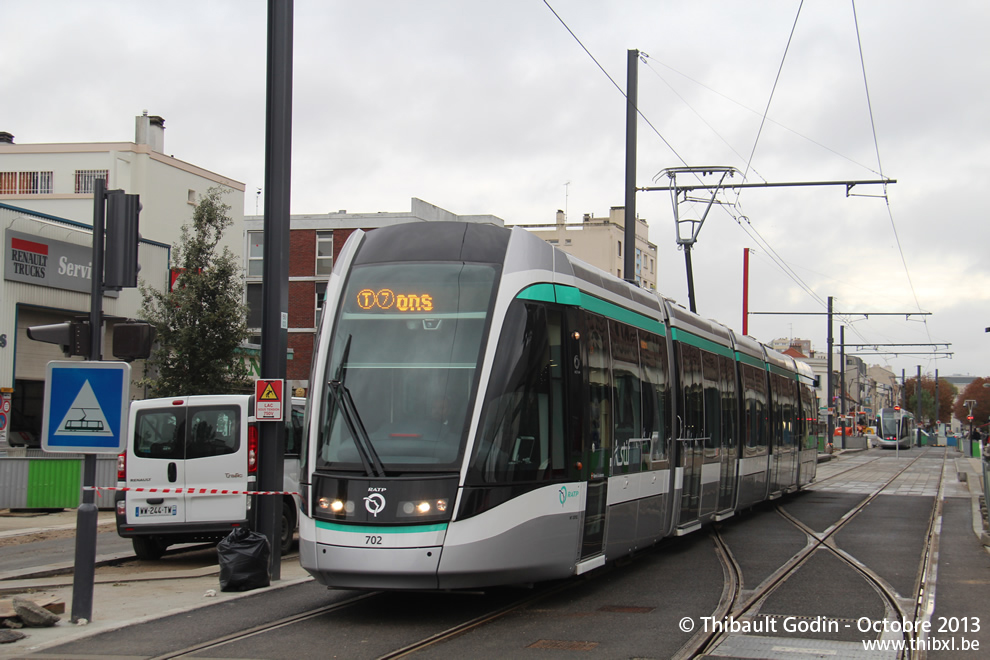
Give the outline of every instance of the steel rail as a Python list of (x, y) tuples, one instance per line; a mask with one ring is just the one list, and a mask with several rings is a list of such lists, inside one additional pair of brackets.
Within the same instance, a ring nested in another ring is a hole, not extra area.
[[(775, 509), (786, 519), (804, 532), (808, 538), (808, 544), (775, 571), (743, 599), (737, 599), (728, 609), (728, 616), (737, 619), (756, 609), (781, 585), (791, 577), (822, 547), (853, 568), (872, 584), (886, 602), (888, 607), (902, 616), (902, 620), (907, 620), (906, 612), (895, 591), (880, 577), (833, 545), (833, 537), (859, 514), (899, 477), (922, 458), (923, 454), (914, 458), (826, 530), (819, 534), (785, 512), (776, 504)], [(696, 635), (673, 657), (678, 658), (690, 658), (708, 653), (718, 646), (730, 633), (726, 631), (713, 631)], [(727, 574), (740, 570), (731, 552), (716, 527), (712, 533), (716, 540), (720, 558), (727, 557), (731, 565), (723, 563), (723, 569)], [(828, 477), (830, 479), (870, 464), (870, 462)], [(714, 616), (718, 618), (718, 611), (725, 608), (721, 602)], [(916, 616), (912, 616), (911, 621), (917, 621)], [(906, 658), (914, 657), (907, 652)], [(947, 457), (943, 456), (943, 465)]]

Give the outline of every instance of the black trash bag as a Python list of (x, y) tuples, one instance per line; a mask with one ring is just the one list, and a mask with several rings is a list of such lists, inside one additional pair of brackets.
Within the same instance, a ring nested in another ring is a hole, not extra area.
[(271, 548), (266, 536), (243, 527), (236, 528), (217, 545), (220, 570), (220, 586), (222, 592), (241, 592), (269, 586), (271, 581), (270, 566)]

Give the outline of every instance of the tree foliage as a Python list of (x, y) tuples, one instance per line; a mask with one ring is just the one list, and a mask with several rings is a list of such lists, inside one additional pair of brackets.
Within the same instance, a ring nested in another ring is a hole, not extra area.
[[(938, 421), (948, 423), (953, 413), (953, 404), (958, 390), (953, 384), (943, 379), (938, 380)], [(921, 423), (935, 419), (935, 379), (927, 376), (921, 376)], [(917, 411), (917, 376), (905, 381), (905, 394), (906, 408), (913, 413)]]
[(964, 388), (961, 394), (957, 399), (954, 411), (955, 417), (961, 421), (965, 429), (969, 430), (968, 410), (964, 404), (966, 400), (974, 400), (977, 404), (973, 407), (974, 427), (984, 426), (990, 418), (990, 378), (976, 378)]
[(224, 231), (234, 223), (229, 216), (230, 206), (223, 202), (223, 188), (210, 188), (195, 208), (191, 224), (182, 225), (180, 244), (173, 247), (173, 265), (179, 272), (171, 291), (161, 291), (141, 284), (143, 317), (157, 329), (159, 346), (149, 360), (150, 376), (141, 383), (147, 385), (152, 396), (160, 397), (202, 394), (221, 394), (249, 390), (248, 369), (237, 352), (239, 346), (247, 338), (246, 307), (242, 301), (243, 283), (240, 266), (228, 247), (218, 253), (218, 246)]

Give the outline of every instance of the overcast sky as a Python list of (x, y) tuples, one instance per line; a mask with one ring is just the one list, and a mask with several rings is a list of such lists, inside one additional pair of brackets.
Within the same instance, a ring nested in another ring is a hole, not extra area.
[[(990, 375), (990, 224), (981, 198), (990, 177), (990, 50), (986, 45), (990, 5), (979, 0), (940, 3), (902, 0), (739, 2), (516, 0), (476, 2), (461, 0), (295, 1), (292, 213), (404, 211), (415, 196), (459, 214), (495, 214), (511, 224), (550, 222), (559, 208), (573, 221), (624, 204), (625, 99), (627, 50), (636, 48), (647, 55), (639, 68), (638, 186), (649, 186), (663, 168), (706, 165), (735, 166), (752, 182), (896, 179), (894, 186), (858, 186), (853, 192), (877, 197), (846, 197), (844, 187), (748, 189), (708, 215), (692, 255), (699, 313), (741, 329), (743, 248), (751, 247), (750, 310), (768, 312), (823, 312), (827, 296), (841, 312), (928, 312), (930, 317), (844, 317), (847, 343), (951, 343), (952, 358), (863, 355), (865, 361), (909, 373)], [(0, 56), (0, 129), (14, 134), (16, 143), (133, 141), (135, 116), (144, 110), (165, 118), (165, 153), (245, 183), (245, 213), (263, 205), (267, 5), (261, 0), (82, 1), (6, 2)], [(659, 249), (661, 292), (688, 306), (684, 258), (677, 248), (669, 193), (641, 192), (636, 205)], [(780, 337), (809, 338), (816, 350), (826, 350), (826, 319), (807, 315), (752, 315), (748, 333), (765, 342)]]

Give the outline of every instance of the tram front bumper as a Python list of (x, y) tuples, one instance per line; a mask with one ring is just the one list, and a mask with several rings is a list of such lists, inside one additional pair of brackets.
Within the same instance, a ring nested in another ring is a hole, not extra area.
[(339, 546), (300, 540), (300, 560), (303, 568), (310, 572), (318, 582), (331, 587), (367, 589), (438, 589), (437, 571), (442, 547), (400, 548), (380, 548), (374, 549)]

